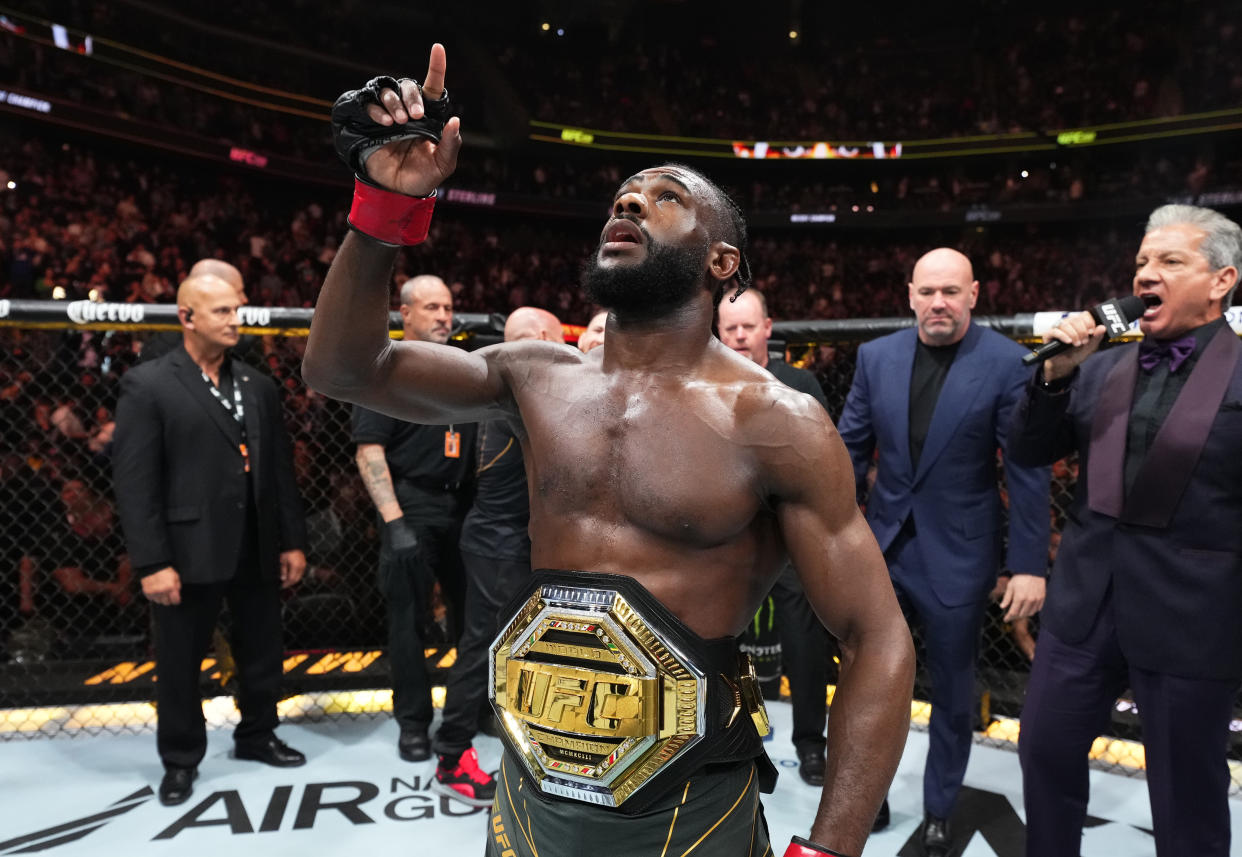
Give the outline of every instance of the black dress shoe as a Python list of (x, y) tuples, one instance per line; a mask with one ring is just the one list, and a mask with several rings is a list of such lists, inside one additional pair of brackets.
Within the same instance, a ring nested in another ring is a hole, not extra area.
[(797, 753), (799, 761), (799, 775), (806, 784), (818, 787), (822, 787), (825, 781), (826, 762), (825, 757), (825, 748), (821, 745), (797, 747)]
[(398, 742), (398, 749), (400, 757), (407, 762), (418, 762), (428, 760), (431, 754), (430, 749), (430, 742), (426, 730), (408, 729), (401, 732)]
[(158, 794), (161, 804), (168, 806), (178, 805), (185, 802), (192, 795), (192, 783), (198, 774), (196, 768), (167, 768), (160, 784)]
[(923, 853), (928, 857), (947, 857), (951, 847), (951, 837), (948, 820), (930, 815), (926, 815), (923, 827), (922, 840)]
[(871, 830), (873, 832), (878, 832), (887, 828), (891, 821), (889, 804), (886, 796), (881, 806), (873, 823)]
[(287, 745), (273, 735), (255, 742), (235, 743), (234, 756), (238, 759), (258, 761), (276, 767), (296, 767), (306, 764), (305, 755)]

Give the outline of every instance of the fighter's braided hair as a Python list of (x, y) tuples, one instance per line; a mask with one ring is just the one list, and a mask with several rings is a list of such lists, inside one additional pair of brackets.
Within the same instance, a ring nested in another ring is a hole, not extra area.
[[(734, 277), (737, 282), (737, 288), (729, 301), (734, 301), (750, 287), (752, 282), (752, 274), (746, 250), (748, 239), (747, 224), (742, 210), (730, 194), (697, 169), (682, 164), (671, 163), (663, 165), (696, 175), (709, 187), (718, 199), (717, 212), (728, 226), (729, 232), (724, 238), (739, 250), (739, 265)], [(723, 298), (727, 282), (720, 286), (714, 299), (717, 306)]]
[[(736, 301), (750, 286), (752, 282), (752, 274), (746, 249), (748, 241), (746, 221), (740, 207), (732, 197), (717, 186), (709, 181), (724, 203), (733, 228), (735, 239), (732, 243), (739, 249), (739, 265), (734, 277), (737, 281), (737, 289), (730, 298), (731, 303)], [(720, 301), (718, 296), (716, 303)]]

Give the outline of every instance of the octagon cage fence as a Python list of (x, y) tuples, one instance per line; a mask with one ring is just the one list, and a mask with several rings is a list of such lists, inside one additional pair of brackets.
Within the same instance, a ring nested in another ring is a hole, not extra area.
[[(175, 306), (0, 300), (0, 544), (0, 740), (144, 731), (154, 727), (154, 669), (149, 612), (128, 563), (113, 500), (109, 452), (119, 380), (152, 337), (177, 338)], [(309, 531), (307, 577), (283, 600), (284, 670), (281, 716), (311, 720), (387, 716), (391, 712), (384, 608), (376, 584), (378, 542), (375, 511), (356, 471), (348, 405), (318, 395), (302, 382), (299, 368), (312, 310), (243, 307), (243, 340), (237, 355), (277, 380)], [(976, 741), (1013, 747), (1039, 619), (1007, 624), (995, 602), (986, 611), (978, 660)], [(911, 319), (776, 322), (772, 347), (816, 372), (835, 420), (845, 404), (859, 343), (911, 324)], [(1110, 727), (1091, 750), (1096, 766), (1139, 777), (1145, 769), (1137, 713), (1127, 692), (1115, 705)], [(209, 715), (222, 722), (237, 717), (231, 699), (234, 682), (225, 611), (200, 672)], [(743, 638), (771, 698), (783, 692), (775, 621), (770, 602), (763, 605)], [(438, 686), (455, 658), (444, 607), (437, 602), (426, 619), (428, 665)], [(500, 341), (504, 317), (460, 313), (455, 319), (454, 344), (469, 349)], [(1051, 484), (1052, 562), (1078, 470), (1073, 458), (1056, 463)], [(1037, 314), (975, 319), (1027, 344), (1036, 341)], [(1228, 752), (1233, 794), (1242, 784), (1242, 705), (1239, 698)], [(911, 711), (915, 728), (927, 728), (928, 674), (920, 667)], [(389, 327), (400, 337), (400, 318), (394, 313)]]

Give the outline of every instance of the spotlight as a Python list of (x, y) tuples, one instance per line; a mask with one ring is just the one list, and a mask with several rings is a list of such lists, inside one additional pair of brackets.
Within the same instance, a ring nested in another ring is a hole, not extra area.
[(546, 32), (550, 30), (550, 23), (544, 21), (541, 25), (541, 30)]
[(555, 33), (559, 36), (564, 36), (566, 31), (562, 28), (558, 28)]
[(788, 34), (790, 41), (797, 40), (799, 36), (799, 32), (795, 29), (791, 29)]
[(7, 187), (10, 191), (16, 189), (17, 185), (15, 181), (11, 180), (7, 182)]
[(1022, 170), (1020, 173), (1021, 178), (1025, 179), (1029, 177), (1029, 172), (1026, 170)]

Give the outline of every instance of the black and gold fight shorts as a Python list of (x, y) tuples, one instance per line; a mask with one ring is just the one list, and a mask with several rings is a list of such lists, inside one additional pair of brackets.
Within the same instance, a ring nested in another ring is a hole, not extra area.
[(758, 765), (751, 761), (706, 766), (635, 815), (591, 804), (564, 800), (551, 800), (532, 793), (532, 784), (522, 765), (506, 753), (501, 762), (495, 801), (488, 822), (487, 857), (572, 857), (595, 854), (621, 857), (769, 857), (773, 854), (760, 800)]

